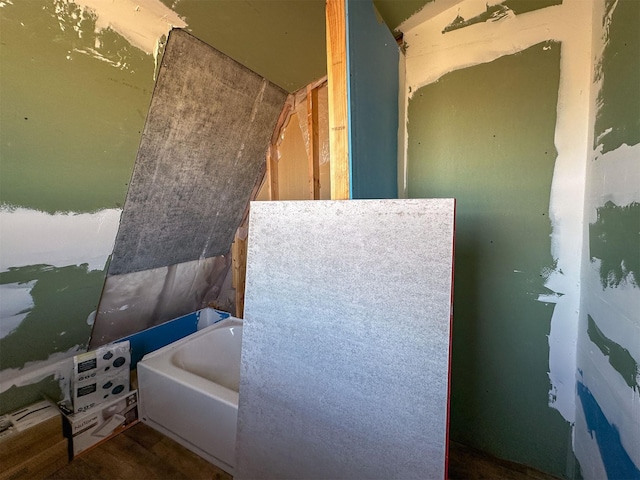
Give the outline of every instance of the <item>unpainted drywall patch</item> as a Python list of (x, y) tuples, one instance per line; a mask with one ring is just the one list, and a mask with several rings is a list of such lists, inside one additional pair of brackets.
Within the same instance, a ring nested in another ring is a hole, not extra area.
[(31, 282), (6, 284), (0, 284), (0, 320), (0, 338), (3, 338), (16, 329), (28, 314), (34, 305), (30, 292), (36, 282), (31, 280)]
[(108, 30), (115, 31), (123, 37), (132, 45), (148, 54), (153, 54), (156, 58), (161, 44), (172, 28), (183, 28), (187, 26), (186, 22), (176, 13), (158, 0), (54, 0), (56, 13), (62, 29), (70, 27), (81, 36), (83, 31), (83, 24), (90, 18), (95, 22), (94, 33), (97, 35), (95, 49), (86, 53), (94, 55), (98, 58), (105, 58), (98, 50), (102, 45), (99, 35)]
[(11, 267), (45, 264), (57, 267), (86, 264), (88, 270), (103, 270), (112, 251), (122, 209), (106, 209), (91, 213), (80, 213), (72, 212), (51, 214), (36, 210), (4, 206), (0, 208), (0, 227), (2, 231), (2, 242), (0, 242), (0, 272), (6, 271)]
[(597, 220), (589, 226), (590, 254), (591, 260), (600, 260), (600, 279), (603, 288), (614, 288), (625, 282), (629, 282), (636, 287), (640, 287), (640, 203), (635, 202), (625, 206), (618, 206), (609, 200), (604, 206), (597, 208)]

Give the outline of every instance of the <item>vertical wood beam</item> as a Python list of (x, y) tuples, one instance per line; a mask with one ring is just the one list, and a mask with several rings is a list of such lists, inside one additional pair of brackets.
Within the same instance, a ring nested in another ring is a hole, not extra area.
[(318, 89), (310, 86), (307, 89), (307, 117), (309, 141), (308, 155), (309, 167), (309, 191), (310, 199), (315, 200), (320, 199), (320, 168), (319, 151), (320, 147), (319, 142), (318, 102)]
[(235, 238), (232, 247), (232, 285), (235, 290), (235, 316), (243, 319), (246, 276), (247, 233), (248, 235), (247, 227), (240, 227), (236, 232)]
[(347, 82), (346, 9), (346, 0), (326, 0), (327, 65), (329, 122), (331, 193), (331, 198), (337, 200), (350, 198), (349, 179), (349, 138)]
[(269, 200), (276, 201), (274, 200), (279, 200), (278, 177), (277, 146), (272, 144), (268, 147), (267, 158), (267, 166), (269, 194)]

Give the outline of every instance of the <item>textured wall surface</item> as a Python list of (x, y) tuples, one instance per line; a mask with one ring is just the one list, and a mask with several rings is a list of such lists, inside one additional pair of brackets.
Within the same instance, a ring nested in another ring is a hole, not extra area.
[(589, 241), (584, 256), (582, 279), (582, 316), (578, 339), (578, 396), (575, 435), (575, 450), (585, 478), (640, 478), (640, 89), (640, 58), (638, 54), (640, 42), (640, 2), (633, 0), (599, 2), (594, 19), (594, 41), (598, 59), (594, 67), (594, 88), (593, 145), (587, 172), (585, 236)]
[(454, 220), (454, 199), (431, 200), (362, 200), (330, 202), (253, 202), (251, 206), (237, 448), (237, 478), (425, 478), (443, 478), (445, 465)]
[(229, 249), (265, 160), (266, 149), (286, 97), (286, 92), (182, 30), (172, 30), (168, 41), (143, 134), (109, 270), (110, 276), (155, 268), (226, 254)]

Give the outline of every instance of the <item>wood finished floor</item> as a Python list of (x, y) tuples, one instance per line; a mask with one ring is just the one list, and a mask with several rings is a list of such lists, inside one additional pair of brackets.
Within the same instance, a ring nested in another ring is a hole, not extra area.
[[(121, 434), (78, 457), (70, 463), (46, 479), (51, 480), (179, 480), (183, 479), (232, 480), (232, 476), (199, 457), (175, 442), (142, 423), (139, 423)], [(553, 477), (526, 467), (490, 457), (468, 448), (453, 444), (450, 450), (449, 478), (453, 480), (503, 480), (553, 480)]]

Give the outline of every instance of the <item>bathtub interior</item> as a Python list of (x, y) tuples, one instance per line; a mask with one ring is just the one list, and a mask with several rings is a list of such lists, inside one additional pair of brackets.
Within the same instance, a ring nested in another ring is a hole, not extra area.
[(216, 328), (214, 334), (201, 335), (186, 343), (176, 350), (172, 357), (172, 361), (176, 366), (236, 392), (239, 391), (242, 332), (242, 325), (231, 325), (227, 328)]

